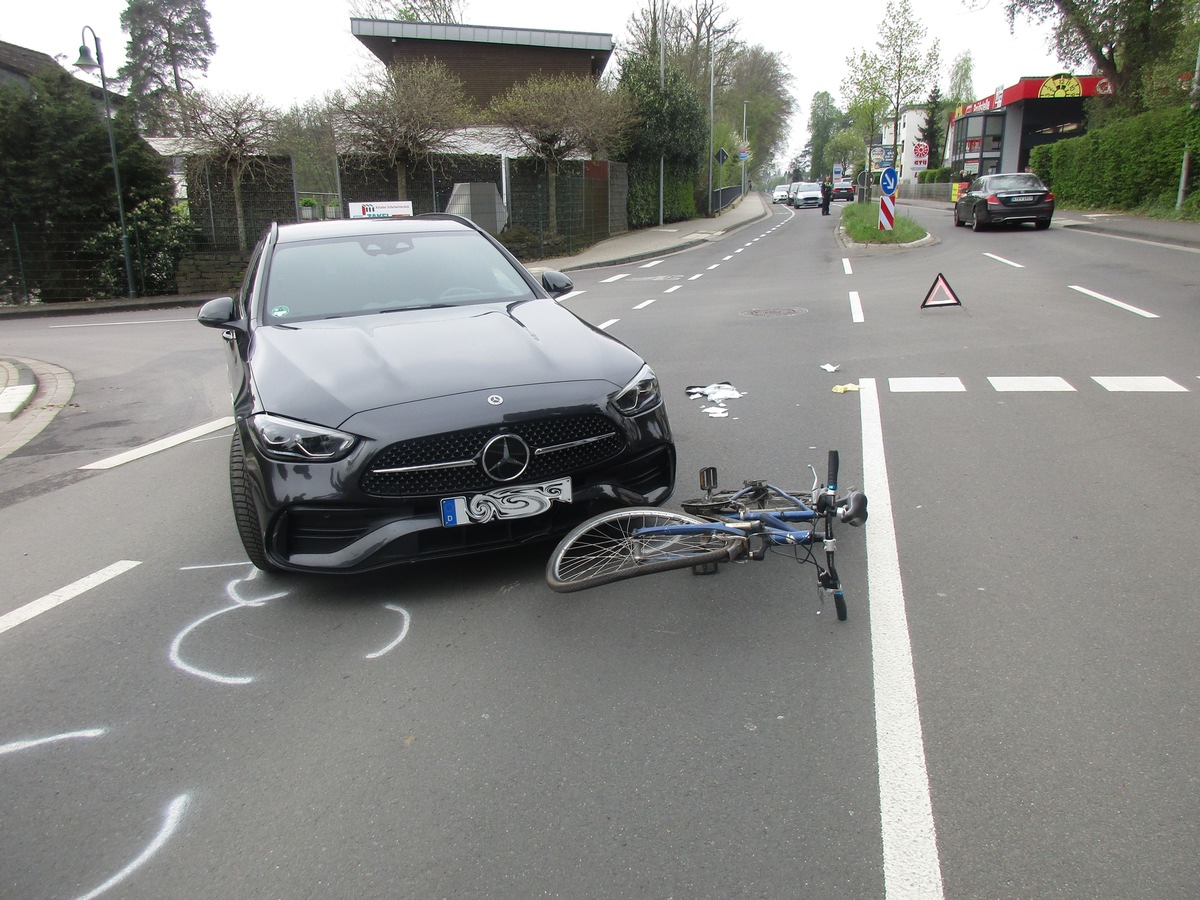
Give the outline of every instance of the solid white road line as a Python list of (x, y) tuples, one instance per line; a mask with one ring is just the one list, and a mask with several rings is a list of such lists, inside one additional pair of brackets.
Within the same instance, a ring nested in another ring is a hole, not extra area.
[(171, 436), (78, 468), (82, 470), (103, 470), (110, 469), (178, 445), (230, 426), (234, 423), (233, 417), (224, 417)]
[(890, 900), (938, 900), (944, 896), (911, 649), (892, 510), (876, 382), (874, 378), (860, 378), (860, 391), (864, 490), (870, 499), (871, 513), (866, 529), (870, 614), (885, 896)]
[(610, 319), (597, 326), (600, 330), (604, 330), (620, 321), (620, 319)]
[(1100, 300), (1122, 309), (1129, 311), (1146, 318), (1158, 318), (1158, 315), (1139, 308), (1107, 296), (1077, 285), (1068, 285), (1071, 289)]
[(141, 561), (121, 560), (109, 566), (27, 604), (0, 617), (0, 634), (9, 630), (80, 595), (85, 592), (139, 565)]
[(73, 328), (106, 327), (172, 323), (187, 322), (191, 323), (196, 321), (194, 317), (157, 320), (119, 321), (111, 322), (92, 322), (54, 325), (49, 325), (48, 328)]

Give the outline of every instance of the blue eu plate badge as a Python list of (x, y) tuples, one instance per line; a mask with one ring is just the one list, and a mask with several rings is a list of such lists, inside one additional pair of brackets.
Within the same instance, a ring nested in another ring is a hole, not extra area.
[(443, 526), (450, 527), (469, 521), (467, 510), (467, 502), (465, 496), (441, 499), (441, 506)]

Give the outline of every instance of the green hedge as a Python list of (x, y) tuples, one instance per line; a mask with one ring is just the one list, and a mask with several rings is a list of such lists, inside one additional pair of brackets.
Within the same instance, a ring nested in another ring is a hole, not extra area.
[[(628, 200), (628, 226), (634, 229), (658, 224), (659, 194), (659, 167), (656, 159), (652, 164), (630, 161), (628, 168), (629, 177)], [(663, 222), (687, 221), (697, 216), (694, 180), (694, 167), (682, 166), (667, 165), (663, 180)]]
[(1034, 148), (1030, 157), (1030, 165), (1053, 189), (1057, 205), (1090, 208), (1129, 209), (1141, 207), (1173, 207), (1176, 201), (1184, 148), (1189, 142), (1192, 149), (1187, 209), (1192, 216), (1200, 212), (1200, 124), (1200, 117), (1187, 106), (1153, 111), (1091, 131), (1085, 135)]

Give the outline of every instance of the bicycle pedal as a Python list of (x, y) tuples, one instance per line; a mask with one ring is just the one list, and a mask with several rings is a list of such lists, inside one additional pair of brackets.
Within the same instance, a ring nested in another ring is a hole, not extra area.
[(714, 575), (719, 573), (719, 562), (714, 561), (691, 566), (692, 575)]

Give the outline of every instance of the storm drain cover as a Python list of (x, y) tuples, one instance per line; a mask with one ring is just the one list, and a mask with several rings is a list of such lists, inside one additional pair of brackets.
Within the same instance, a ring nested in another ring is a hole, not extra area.
[(803, 308), (770, 308), (768, 309), (753, 309), (741, 313), (742, 316), (771, 318), (769, 317), (781, 317), (792, 316), (808, 312), (808, 310)]

